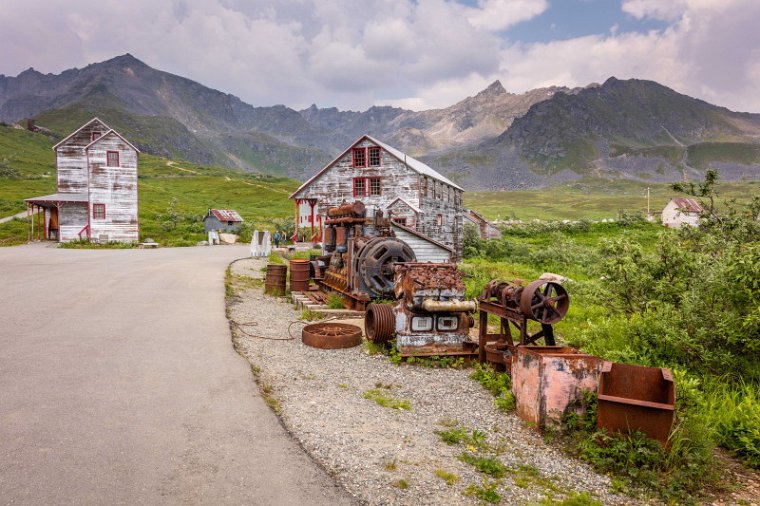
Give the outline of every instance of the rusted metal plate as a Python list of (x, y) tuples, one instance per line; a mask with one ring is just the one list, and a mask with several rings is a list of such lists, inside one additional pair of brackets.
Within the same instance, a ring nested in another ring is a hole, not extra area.
[(302, 342), (309, 346), (324, 349), (340, 349), (353, 347), (362, 343), (362, 330), (357, 326), (348, 324), (328, 322), (329, 323), (318, 323), (305, 326), (302, 332)]
[(243, 222), (242, 217), (235, 210), (223, 209), (210, 209), (211, 214), (212, 214), (221, 222)]
[(600, 375), (598, 402), (598, 419), (597, 426), (612, 432), (623, 432), (640, 431), (663, 444), (667, 444), (674, 417), (676, 395), (674, 382), (670, 370), (665, 368), (657, 368), (608, 362), (604, 362)]
[(598, 387), (598, 380), (603, 361), (600, 357), (580, 353), (572, 347), (552, 346), (518, 346), (515, 359), (512, 364), (512, 386), (518, 414), (523, 420), (542, 428), (548, 425), (559, 425), (566, 414), (572, 410), (579, 412), (583, 391), (596, 391)]

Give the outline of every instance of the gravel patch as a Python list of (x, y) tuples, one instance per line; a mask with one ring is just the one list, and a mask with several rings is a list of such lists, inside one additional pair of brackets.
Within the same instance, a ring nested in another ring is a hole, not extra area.
[[(363, 503), (371, 505), (461, 505), (482, 503), (467, 489), (494, 483), (502, 504), (536, 503), (546, 498), (561, 499), (573, 491), (585, 491), (604, 504), (634, 504), (636, 500), (612, 493), (609, 478), (594, 472), (590, 467), (545, 444), (540, 435), (528, 427), (514, 414), (495, 409), (492, 395), (469, 377), (471, 370), (436, 369), (407, 365), (396, 366), (382, 355), (370, 355), (364, 346), (341, 350), (322, 350), (303, 345), (300, 340), (302, 322), (292, 324), (301, 316), (286, 299), (264, 295), (262, 287), (239, 288), (228, 306), (230, 319), (251, 325), (233, 327), (235, 347), (251, 363), (265, 396), (273, 397), (283, 423), (305, 449), (335, 477), (339, 483)], [(452, 425), (483, 432), (492, 451), (478, 453), (496, 456), (509, 469), (502, 479), (494, 480), (458, 458), (467, 448), (463, 444), (448, 446), (434, 431), (449, 430)], [(233, 263), (232, 274), (264, 279), (265, 259), (246, 259)], [(412, 409), (391, 409), (363, 396), (372, 389), (409, 402)], [(441, 476), (450, 472), (454, 481), (450, 486)], [(289, 326), (295, 340), (267, 340), (289, 338)]]

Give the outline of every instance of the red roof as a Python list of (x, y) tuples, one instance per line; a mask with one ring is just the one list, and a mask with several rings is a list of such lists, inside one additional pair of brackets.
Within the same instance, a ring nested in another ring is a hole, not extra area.
[(672, 201), (681, 212), (692, 213), (699, 214), (703, 212), (703, 208), (695, 199), (678, 197), (672, 199)]
[(239, 214), (234, 210), (226, 210), (210, 209), (209, 213), (214, 215), (219, 221), (224, 222), (243, 222), (243, 220)]

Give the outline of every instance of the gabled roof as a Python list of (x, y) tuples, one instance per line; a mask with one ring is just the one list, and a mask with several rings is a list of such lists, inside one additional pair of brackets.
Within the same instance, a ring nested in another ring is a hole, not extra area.
[(676, 197), (671, 199), (671, 200), (675, 205), (677, 209), (684, 213), (692, 213), (699, 214), (703, 212), (703, 208), (695, 199), (680, 197)]
[(216, 217), (219, 221), (230, 222), (228, 221), (237, 222), (243, 222), (242, 217), (234, 210), (228, 210), (210, 209), (206, 217), (212, 215)]
[(481, 215), (477, 212), (471, 209), (465, 209), (464, 212), (464, 217), (472, 220), (476, 220), (483, 223), (488, 223), (488, 221)]
[(366, 139), (378, 146), (410, 168), (423, 175), (436, 179), (461, 191), (465, 191), (463, 189), (439, 173), (422, 162), (376, 139), (369, 135), (363, 135), (353, 143), (337, 157), (299, 187), (289, 198), (295, 198), (296, 195), (318, 178), (338, 161), (342, 158), (356, 145)]
[(113, 134), (117, 136), (128, 145), (137, 152), (140, 153), (140, 150), (137, 148), (120, 134), (113, 129), (109, 129), (109, 130), (99, 137), (91, 142), (86, 146), (85, 145), (85, 150), (87, 150), (95, 144), (99, 142), (109, 135)]
[(410, 208), (417, 214), (421, 214), (422, 211), (416, 206), (412, 204), (402, 197), (398, 197), (392, 201), (386, 208), (386, 210), (393, 206), (397, 201), (400, 201)]
[(96, 121), (102, 125), (106, 130), (111, 130), (109, 126), (99, 119), (100, 118), (95, 117), (83, 125), (56, 144), (51, 148), (55, 151), (58, 147), (66, 142), (80, 131)]

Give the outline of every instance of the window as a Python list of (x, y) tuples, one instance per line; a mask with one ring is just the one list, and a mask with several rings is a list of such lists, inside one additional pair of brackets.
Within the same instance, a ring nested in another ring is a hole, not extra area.
[(355, 197), (359, 196), (361, 197), (365, 196), (366, 184), (365, 178), (353, 178), (353, 196)]
[(442, 214), (437, 214), (436, 221), (436, 225), (438, 226), (442, 226), (443, 222), (443, 218)]
[(91, 135), (91, 141), (94, 141), (98, 139), (101, 135), (99, 132), (92, 132)]
[(382, 193), (381, 182), (381, 178), (369, 178), (369, 196), (380, 196)]
[(421, 190), (422, 196), (426, 197), (427, 196), (428, 188), (428, 184), (427, 177), (422, 176), (421, 181)]
[(368, 147), (369, 157), (369, 166), (376, 167), (381, 165), (381, 161), (380, 148), (378, 147)]
[(107, 151), (107, 153), (106, 166), (111, 167), (119, 167), (119, 152), (117, 151)]
[(401, 217), (397, 218), (393, 218), (392, 222), (405, 226), (407, 225), (407, 218), (405, 217)]
[(353, 167), (366, 167), (366, 150), (363, 148), (353, 148)]
[(353, 197), (378, 196), (382, 195), (382, 186), (380, 177), (365, 178), (362, 177), (353, 178)]
[(105, 204), (93, 204), (92, 211), (92, 215), (93, 219), (105, 219), (106, 217), (106, 208)]

